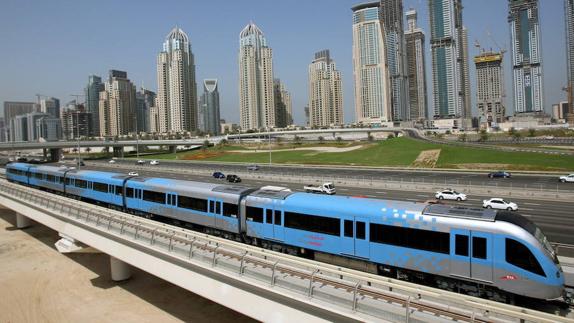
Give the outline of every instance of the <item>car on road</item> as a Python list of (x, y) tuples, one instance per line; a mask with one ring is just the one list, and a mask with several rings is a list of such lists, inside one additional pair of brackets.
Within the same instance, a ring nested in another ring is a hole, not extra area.
[(116, 161), (112, 159), (111, 161), (110, 159), (108, 163), (112, 164), (116, 163)]
[(138, 176), (140, 175), (136, 172), (132, 171), (133, 172), (129, 172), (128, 175), (131, 176)]
[(488, 177), (491, 178), (509, 178), (511, 177), (511, 173), (504, 171), (495, 171), (497, 172), (492, 172), (488, 174)]
[(237, 183), (241, 182), (241, 178), (239, 176), (232, 174), (228, 174), (226, 178), (228, 182), (233, 183)]
[(159, 161), (157, 160), (152, 160), (151, 162), (150, 160), (150, 165), (159, 165)]
[(435, 197), (436, 199), (443, 200), (450, 200), (463, 201), (467, 200), (467, 198), (466, 194), (457, 192), (457, 191), (450, 189), (447, 189), (436, 192)]
[(145, 164), (145, 161), (143, 160), (139, 160), (135, 163), (138, 165), (142, 165)]
[(568, 182), (574, 182), (574, 174), (570, 174), (565, 176), (560, 176), (559, 181), (563, 183)]
[(255, 171), (259, 170), (259, 166), (257, 165), (249, 165), (248, 167), (247, 165), (247, 170), (250, 171)]
[(220, 179), (224, 179), (225, 177), (225, 175), (221, 172), (217, 171), (215, 172), (211, 175), (215, 178)]
[(502, 210), (517, 211), (518, 207), (516, 203), (505, 200), (501, 198), (492, 198), (488, 200), (483, 200), (483, 208), (502, 209)]

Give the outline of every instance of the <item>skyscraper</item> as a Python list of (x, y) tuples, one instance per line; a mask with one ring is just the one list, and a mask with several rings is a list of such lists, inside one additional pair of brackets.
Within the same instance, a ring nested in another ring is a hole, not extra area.
[(468, 94), (470, 84), (468, 73), (468, 52), (466, 44), (466, 31), (462, 24), (462, 5), (461, 0), (429, 0), (429, 13), (431, 33), (431, 47), (433, 84), (434, 112), (435, 118), (471, 118)]
[(157, 60), (158, 100), (157, 101), (159, 121), (159, 132), (163, 133), (168, 132), (174, 132), (195, 131), (197, 126), (197, 88), (195, 76), (195, 69), (194, 56), (191, 49), (191, 45), (187, 34), (176, 26), (167, 36), (163, 45), (163, 51), (159, 53)]
[(50, 97), (52, 98), (47, 98), (40, 100), (40, 112), (49, 114), (50, 115), (55, 118), (60, 118), (60, 100), (56, 98)]
[(391, 104), (389, 71), (386, 64), (386, 50), (379, 18), (379, 1), (352, 6), (353, 16), (353, 70), (355, 86), (355, 105), (357, 122), (384, 122), (392, 120), (392, 111)]
[(137, 121), (136, 125), (136, 129), (138, 133), (145, 132), (150, 132), (150, 112), (151, 108), (155, 105), (156, 97), (156, 93), (141, 87), (141, 90), (136, 92), (136, 117)]
[(505, 116), (505, 109), (503, 100), (504, 88), (504, 81), (502, 65), (503, 57), (502, 53), (485, 52), (473, 58), (476, 66), (477, 88), (477, 104), (479, 115), (481, 118), (481, 122), (486, 123), (487, 127), (491, 127), (494, 123), (501, 123)]
[(203, 93), (200, 102), (200, 116), (202, 119), (201, 123), (203, 126), (203, 131), (211, 135), (220, 135), (220, 113), (218, 81), (217, 79), (205, 79), (203, 83)]
[(568, 73), (567, 77), (568, 83), (568, 94), (569, 114), (569, 118), (568, 120), (571, 125), (574, 125), (574, 57), (574, 0), (565, 0), (565, 21), (566, 31), (567, 69)]
[(291, 96), (290, 92), (286, 90), (284, 83), (279, 79), (274, 79), (274, 99), (275, 105), (276, 127), (284, 128), (293, 123), (292, 116), (292, 103)]
[(396, 121), (402, 121), (409, 120), (408, 92), (405, 40), (403, 24), (403, 5), (402, 0), (380, 0), (380, 24), (383, 26), (382, 31), (384, 31), (383, 39), (386, 50), (386, 62), (389, 70), (391, 93), (392, 119)]
[(342, 82), (341, 72), (336, 69), (335, 63), (330, 56), (329, 50), (323, 50), (316, 53), (313, 61), (309, 66), (309, 97), (308, 102), (309, 126), (317, 126), (319, 127), (343, 124), (343, 105)]
[(538, 11), (538, 0), (508, 0), (509, 12), (508, 21), (510, 24), (512, 52), (514, 108), (515, 113), (538, 112), (544, 110), (543, 102), (543, 89), (542, 62), (540, 42), (540, 33)]
[(110, 70), (108, 83), (106, 81), (104, 91), (100, 92), (99, 110), (100, 136), (113, 136), (126, 135), (131, 132), (135, 132), (136, 118), (136, 110), (135, 87), (131, 81), (127, 78), (127, 72), (115, 70)]
[[(15, 137), (16, 130), (14, 127), (17, 125), (12, 121), (15, 117), (27, 114), (33, 112), (39, 111), (39, 104), (32, 102), (20, 102), (4, 101), (4, 112), (5, 132), (6, 130), (5, 136), (7, 141), (24, 141), (28, 140), (22, 138), (27, 138), (27, 130), (22, 130), (24, 126), (18, 126), (19, 137)], [(26, 135), (20, 135), (24, 133)]]
[(240, 118), (241, 128), (245, 130), (253, 129), (276, 127), (275, 107), (273, 85), (273, 73), (272, 50), (267, 44), (266, 38), (260, 29), (255, 24), (250, 23), (240, 32), (239, 67), (239, 88), (240, 110)]
[(409, 105), (409, 120), (417, 120), (428, 119), (427, 94), (426, 75), (425, 52), (425, 35), (422, 29), (417, 26), (417, 14), (415, 10), (410, 10), (406, 12), (407, 22), (407, 31), (405, 32), (406, 44), (406, 52), (408, 73)]
[(92, 114), (91, 120), (90, 131), (90, 136), (99, 136), (100, 132), (99, 112), (99, 108), (100, 92), (104, 90), (104, 85), (100, 76), (92, 75), (88, 76), (88, 83), (85, 89), (85, 97), (86, 103), (85, 108), (87, 112)]

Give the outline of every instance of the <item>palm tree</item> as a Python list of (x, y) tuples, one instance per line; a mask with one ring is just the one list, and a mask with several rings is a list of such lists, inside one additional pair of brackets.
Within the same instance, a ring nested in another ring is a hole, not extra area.
[(324, 142), (324, 137), (323, 136), (319, 136), (318, 139), (320, 144), (323, 144)]

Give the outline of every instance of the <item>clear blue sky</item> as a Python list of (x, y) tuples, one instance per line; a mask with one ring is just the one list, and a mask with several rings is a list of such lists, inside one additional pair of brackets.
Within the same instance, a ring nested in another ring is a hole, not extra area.
[[(360, 1), (340, 0), (290, 0), (146, 1), (3, 0), (0, 12), (0, 102), (17, 100), (34, 102), (36, 93), (57, 97), (64, 103), (72, 99), (69, 94), (82, 94), (89, 74), (97, 74), (105, 78), (109, 69), (127, 70), (129, 77), (138, 87), (142, 84), (156, 91), (156, 57), (168, 32), (177, 24), (189, 35), (196, 61), (196, 73), (199, 93), (203, 78), (218, 78), (220, 83), (221, 117), (236, 123), (239, 119), (237, 61), (239, 32), (251, 19), (261, 28), (274, 52), (274, 76), (282, 79), (292, 94), (295, 121), (301, 125), (304, 121), (303, 109), (307, 101), (307, 69), (315, 51), (328, 48), (343, 74), (345, 122), (354, 121), (352, 59), (352, 40), (351, 7)], [(563, 0), (541, 0), (541, 22), (546, 108), (565, 97), (560, 88), (566, 84)], [(464, 0), (464, 22), (469, 31), (469, 52), (471, 57), (478, 53), (473, 44), (476, 39), (485, 47), (496, 47), (486, 34), (488, 30), (500, 45), (509, 49), (509, 27), (507, 21), (507, 0)], [(404, 0), (405, 9), (413, 7), (419, 11), (419, 24), (426, 32), (429, 28), (427, 0)], [(508, 54), (505, 60), (507, 110), (512, 110), (512, 95), (510, 61)], [(430, 57), (427, 32), (427, 80), (430, 101), (432, 93)], [(474, 103), (475, 68), (471, 63), (472, 94)]]

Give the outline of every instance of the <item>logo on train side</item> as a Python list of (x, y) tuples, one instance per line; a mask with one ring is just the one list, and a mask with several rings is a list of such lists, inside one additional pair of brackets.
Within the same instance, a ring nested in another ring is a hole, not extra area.
[(517, 276), (509, 274), (510, 275), (506, 275), (499, 278), (502, 280), (517, 280), (518, 278)]

